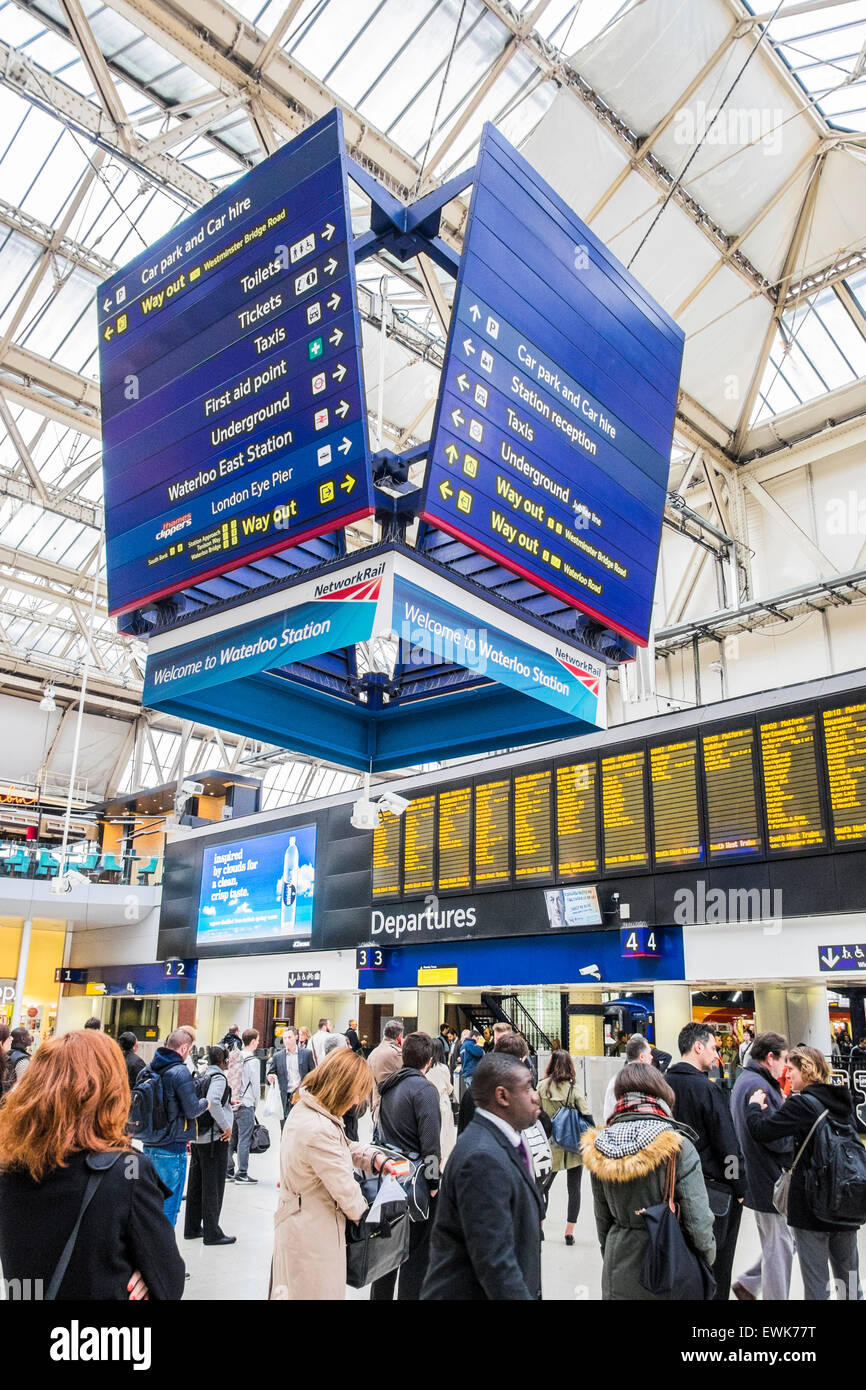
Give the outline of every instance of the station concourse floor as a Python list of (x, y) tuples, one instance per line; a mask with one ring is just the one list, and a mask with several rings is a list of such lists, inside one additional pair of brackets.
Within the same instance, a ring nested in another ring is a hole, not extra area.
[[(184, 1300), (266, 1299), (273, 1237), (273, 1215), (277, 1202), (279, 1122), (267, 1120), (272, 1145), (266, 1154), (251, 1157), (249, 1172), (259, 1183), (240, 1186), (227, 1182), (221, 1224), (225, 1233), (238, 1237), (235, 1246), (203, 1247), (201, 1241), (183, 1240), (183, 1207), (178, 1220), (178, 1244), (190, 1274)], [(552, 1187), (542, 1249), (543, 1295), (545, 1300), (600, 1300), (602, 1263), (594, 1224), (590, 1178), (584, 1173), (580, 1215), (576, 1226), (574, 1247), (565, 1246), (566, 1184), (564, 1175), (557, 1176)], [(758, 1257), (760, 1246), (753, 1215), (746, 1209), (743, 1215), (734, 1269), (735, 1277), (749, 1268)], [(802, 1300), (803, 1290), (798, 1264), (795, 1258), (791, 1289), (791, 1300)], [(866, 1277), (866, 1226), (860, 1232), (861, 1278)], [(362, 1290), (347, 1289), (347, 1299), (369, 1299), (369, 1287)], [(362, 1143), (370, 1139), (369, 1118), (359, 1126)]]

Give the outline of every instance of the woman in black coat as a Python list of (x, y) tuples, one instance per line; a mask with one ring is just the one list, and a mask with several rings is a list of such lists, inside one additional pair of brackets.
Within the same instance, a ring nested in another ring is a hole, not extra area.
[(57, 1300), (177, 1300), (183, 1295), (185, 1270), (162, 1204), (168, 1194), (147, 1157), (131, 1149), (125, 1131), (128, 1116), (129, 1090), (123, 1057), (113, 1040), (101, 1032), (80, 1030), (46, 1041), (34, 1056), (33, 1061), (0, 1110), (0, 1262), (6, 1282), (31, 1291), (29, 1296), (45, 1298), (82, 1209), (80, 1229), (56, 1294)]
[[(859, 1281), (857, 1238), (857, 1227), (843, 1229), (825, 1224), (816, 1216), (809, 1200), (806, 1183), (810, 1160), (811, 1137), (793, 1171), (789, 1190), (787, 1220), (795, 1235), (806, 1301), (828, 1301), (833, 1284), (840, 1299), (857, 1300), (862, 1297)], [(854, 1110), (847, 1087), (829, 1084), (829, 1069), (825, 1057), (816, 1049), (803, 1045), (791, 1051), (788, 1060), (793, 1092), (779, 1110), (769, 1113), (765, 1091), (756, 1089), (748, 1098), (745, 1120), (753, 1139), (766, 1144), (789, 1137), (793, 1137), (793, 1156), (795, 1160), (823, 1109), (829, 1111), (829, 1118), (843, 1125), (855, 1126)]]

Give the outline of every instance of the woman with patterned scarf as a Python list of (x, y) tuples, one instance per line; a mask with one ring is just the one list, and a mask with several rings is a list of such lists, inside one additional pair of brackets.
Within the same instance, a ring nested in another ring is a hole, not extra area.
[(669, 1162), (676, 1162), (675, 1197), (684, 1234), (694, 1250), (711, 1265), (716, 1257), (712, 1213), (709, 1207), (698, 1154), (692, 1142), (693, 1132), (673, 1119), (674, 1093), (655, 1067), (631, 1062), (620, 1071), (615, 1084), (616, 1107), (606, 1128), (587, 1131), (582, 1138), (583, 1163), (591, 1174), (596, 1222), (603, 1258), (602, 1299), (659, 1301), (639, 1281), (648, 1243), (642, 1209), (662, 1203)]

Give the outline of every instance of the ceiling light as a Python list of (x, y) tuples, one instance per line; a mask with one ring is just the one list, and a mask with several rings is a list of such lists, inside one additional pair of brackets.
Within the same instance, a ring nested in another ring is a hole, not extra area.
[(50, 684), (46, 684), (44, 688), (43, 695), (39, 705), (40, 710), (47, 712), (54, 712), (57, 708), (54, 697), (55, 692), (54, 687)]

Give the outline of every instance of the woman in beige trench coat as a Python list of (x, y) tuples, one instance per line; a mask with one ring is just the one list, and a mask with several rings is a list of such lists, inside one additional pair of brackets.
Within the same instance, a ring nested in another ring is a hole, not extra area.
[(283, 1132), (280, 1151), (280, 1194), (276, 1214), (270, 1297), (274, 1300), (342, 1300), (346, 1295), (345, 1219), (359, 1220), (368, 1208), (353, 1173), (353, 1166), (371, 1174), (391, 1170), (380, 1151), (347, 1140), (342, 1115), (368, 1098), (372, 1087), (372, 1074), (366, 1060), (349, 1048), (335, 1050), (304, 1079)]

